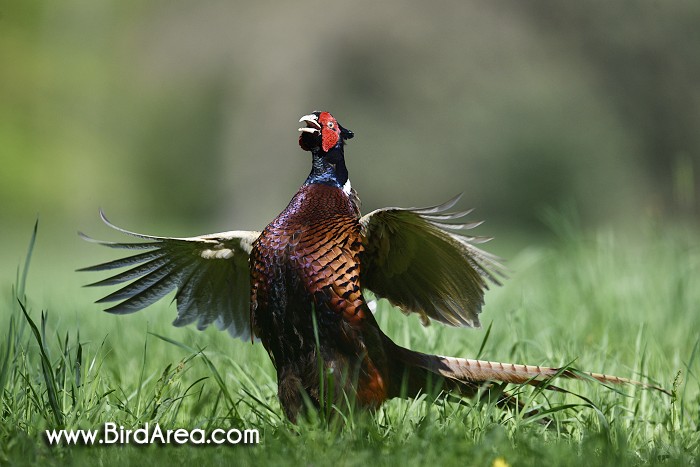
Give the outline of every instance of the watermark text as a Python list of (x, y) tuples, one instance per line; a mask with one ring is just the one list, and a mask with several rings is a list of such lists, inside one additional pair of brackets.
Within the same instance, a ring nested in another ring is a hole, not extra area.
[(147, 423), (142, 427), (135, 429), (127, 429), (112, 422), (108, 422), (103, 425), (103, 430), (86, 430), (78, 429), (74, 430), (60, 429), (45, 430), (45, 436), (49, 445), (93, 445), (97, 444), (110, 445), (116, 445), (135, 444), (139, 445), (158, 444), (188, 444), (199, 445), (210, 444), (219, 445), (223, 444), (234, 445), (253, 445), (261, 443), (258, 429), (246, 429), (242, 430), (234, 428), (226, 430), (218, 428), (210, 432), (197, 428), (189, 430), (183, 428), (162, 430), (158, 423), (151, 425)]

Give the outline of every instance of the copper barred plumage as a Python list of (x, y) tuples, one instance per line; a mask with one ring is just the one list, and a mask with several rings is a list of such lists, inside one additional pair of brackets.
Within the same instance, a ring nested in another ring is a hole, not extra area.
[[(301, 117), (299, 146), (312, 154), (312, 172), (287, 206), (263, 231), (234, 231), (186, 238), (158, 237), (130, 232), (103, 221), (120, 232), (146, 240), (138, 243), (101, 242), (82, 235), (87, 240), (114, 248), (146, 250), (133, 256), (82, 269), (94, 271), (131, 267), (127, 271), (89, 285), (128, 284), (98, 302), (120, 302), (105, 311), (120, 314), (136, 312), (176, 289), (177, 327), (195, 322), (201, 330), (214, 322), (233, 336), (263, 344), (277, 370), (279, 399), (287, 416), (294, 422), (310, 400), (317, 408), (328, 402), (340, 408), (348, 402), (374, 409), (391, 397), (411, 397), (435, 388), (469, 397), (496, 382), (539, 384), (550, 377), (591, 378), (607, 383), (626, 383), (667, 391), (661, 388), (620, 377), (562, 369), (427, 355), (400, 347), (381, 331), (362, 291), (369, 290), (407, 313), (418, 313), (426, 324), (430, 319), (455, 326), (479, 326), (479, 316), (488, 282), (497, 284), (504, 271), (497, 258), (474, 246), (489, 239), (464, 234), (481, 223), (453, 223), (471, 212), (450, 212), (460, 197), (429, 208), (384, 208), (360, 217), (359, 198), (350, 183), (344, 155), (345, 142), (354, 136), (328, 112), (317, 112)], [(507, 396), (498, 402), (502, 405), (514, 405)], [(320, 393), (328, 377), (334, 382), (325, 386), (326, 394)]]

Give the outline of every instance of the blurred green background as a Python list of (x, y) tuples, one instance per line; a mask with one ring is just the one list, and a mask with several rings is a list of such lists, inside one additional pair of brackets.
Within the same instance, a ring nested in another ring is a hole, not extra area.
[(696, 223), (699, 211), (700, 97), (700, 3), (696, 1), (582, 2), (362, 1), (333, 3), (303, 0), (294, 2), (76, 1), (58, 2), (1, 2), (0, 9), (0, 221), (3, 285), (21, 260), (36, 215), (41, 223), (35, 259), (43, 286), (50, 287), (50, 277), (71, 275), (74, 268), (91, 264), (100, 249), (81, 242), (74, 233), (79, 229), (97, 237), (115, 238), (98, 222), (97, 209), (101, 206), (115, 223), (134, 230), (163, 235), (190, 235), (232, 229), (260, 229), (284, 207), (309, 171), (309, 156), (297, 147), (297, 118), (315, 109), (328, 110), (357, 135), (346, 150), (351, 177), (367, 211), (384, 206), (431, 205), (464, 191), (463, 207), (477, 207), (476, 217), (489, 221), (478, 233), (497, 237), (490, 249), (506, 255), (529, 242), (547, 238), (542, 211), (574, 205), (584, 226), (610, 225), (633, 233), (643, 221)]

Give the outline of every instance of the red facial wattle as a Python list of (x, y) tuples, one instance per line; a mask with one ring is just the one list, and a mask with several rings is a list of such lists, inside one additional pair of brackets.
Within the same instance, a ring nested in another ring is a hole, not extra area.
[(334, 117), (329, 112), (321, 112), (318, 118), (318, 121), (321, 126), (322, 151), (327, 152), (337, 145), (340, 140), (340, 127)]

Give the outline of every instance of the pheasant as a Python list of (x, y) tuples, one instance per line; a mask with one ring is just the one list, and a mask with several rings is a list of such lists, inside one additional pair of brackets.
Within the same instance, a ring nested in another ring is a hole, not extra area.
[(344, 154), (345, 142), (355, 136), (329, 113), (316, 111), (301, 118), (299, 146), (312, 154), (311, 172), (288, 206), (262, 231), (233, 231), (186, 238), (162, 237), (129, 232), (110, 223), (100, 210), (101, 219), (110, 227), (144, 241), (133, 243), (118, 243), (95, 240), (81, 233), (86, 240), (117, 249), (144, 250), (133, 255), (80, 270), (99, 271), (130, 267), (126, 271), (88, 285), (105, 286), (130, 282), (97, 302), (120, 302), (104, 311), (123, 315), (141, 310), (175, 289), (178, 315), (173, 324), (181, 326), (196, 322), (200, 331), (213, 323), (238, 338), (263, 344), (277, 372), (279, 401), (287, 417), (294, 423), (310, 401), (317, 409), (327, 403), (340, 406), (350, 399), (363, 408), (374, 409), (391, 397), (412, 397), (434, 388), (466, 397), (476, 396), (481, 386), (498, 382), (537, 384), (553, 376), (594, 379), (607, 383), (625, 383), (664, 389), (620, 377), (554, 368), (483, 361), (424, 354), (398, 346), (381, 331), (363, 291), (368, 290), (380, 298), (384, 298), (407, 314), (417, 313), (426, 325), (430, 319), (452, 326), (477, 327), (488, 283), (498, 284), (505, 271), (498, 258), (474, 246), (489, 239), (465, 234), (481, 222), (454, 223), (471, 211), (451, 212), (459, 197), (439, 205), (422, 208), (382, 208), (361, 217), (359, 199), (350, 182)]

